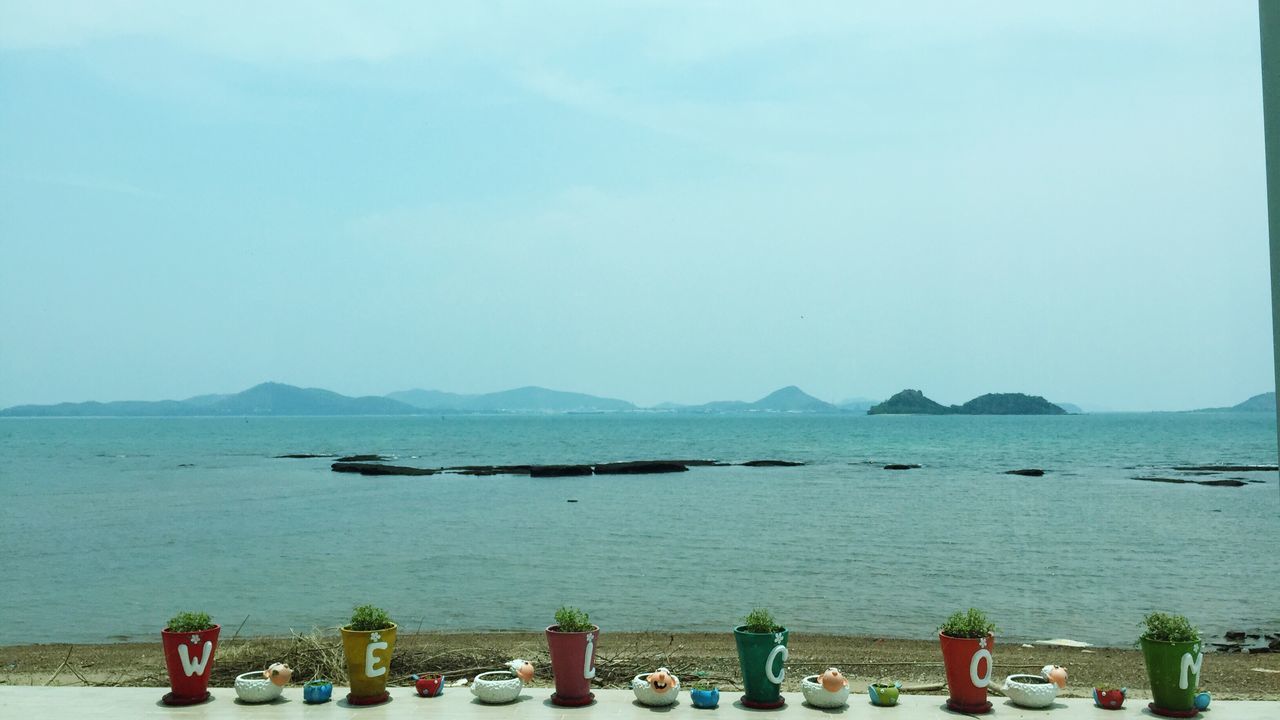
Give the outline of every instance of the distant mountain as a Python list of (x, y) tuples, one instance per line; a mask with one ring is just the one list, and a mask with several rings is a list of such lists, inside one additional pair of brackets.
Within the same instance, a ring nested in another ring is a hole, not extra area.
[(1267, 392), (1252, 397), (1230, 408), (1235, 411), (1258, 412), (1276, 412), (1276, 392)]
[(1198, 409), (1192, 412), (1276, 412), (1276, 392), (1267, 392), (1252, 397), (1234, 406), (1228, 407)]
[(687, 406), (676, 408), (676, 412), (697, 413), (783, 412), (800, 413), (835, 413), (841, 411), (836, 406), (808, 395), (795, 386), (786, 386), (754, 402), (732, 401), (716, 401), (694, 406)]
[(129, 401), (62, 403), (51, 405), (19, 405), (0, 410), (0, 417), (154, 417), (204, 415), (211, 414), (204, 406), (188, 404), (180, 401), (166, 400), (164, 401)]
[(940, 415), (951, 414), (955, 412), (954, 407), (944, 406), (928, 398), (919, 390), (905, 389), (883, 402), (870, 408), (866, 413), (870, 415), (887, 414), (925, 414)]
[(1058, 402), (1054, 404), (1061, 408), (1069, 414), (1084, 414), (1085, 411), (1077, 405), (1069, 403)]
[(419, 414), (419, 410), (399, 401), (377, 396), (349, 397), (327, 390), (315, 388), (301, 388), (269, 381), (211, 404), (205, 408), (221, 415), (386, 415)]
[(1057, 415), (1066, 414), (1065, 410), (1039, 396), (1032, 396), (1020, 393), (994, 393), (982, 395), (959, 406), (944, 406), (924, 396), (921, 391), (908, 389), (898, 393), (886, 401), (871, 408), (867, 413), (874, 415), (884, 414), (983, 415)]
[(94, 402), (17, 406), (0, 411), (0, 416), (54, 417), (117, 416), (142, 417), (175, 416), (225, 416), (388, 415), (421, 414), (422, 410), (385, 397), (348, 397), (327, 390), (312, 388), (306, 389), (269, 381), (233, 395), (204, 395), (181, 401), (123, 401), (103, 403)]
[(588, 412), (618, 412), (635, 410), (636, 406), (628, 401), (594, 396), (586, 394), (559, 391), (533, 386), (529, 386), (500, 392), (474, 395), (463, 395), (438, 391), (417, 389), (392, 393), (387, 397), (427, 410), (452, 410), (462, 412), (485, 413)]
[(755, 409), (783, 412), (837, 412), (838, 408), (832, 404), (818, 399), (807, 394), (797, 387), (793, 385), (779, 389), (752, 404)]

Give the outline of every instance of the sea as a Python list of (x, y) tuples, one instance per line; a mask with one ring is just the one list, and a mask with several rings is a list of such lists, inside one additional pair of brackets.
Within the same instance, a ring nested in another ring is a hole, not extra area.
[[(976, 607), (987, 612), (1005, 641), (1065, 638), (1106, 646), (1131, 646), (1144, 614), (1155, 609), (1185, 614), (1209, 636), (1233, 629), (1280, 630), (1280, 485), (1276, 472), (1232, 472), (1197, 477), (1171, 468), (1197, 464), (1276, 464), (1276, 420), (1270, 413), (1098, 414), (1045, 417), (792, 415), (698, 416), (655, 414), (508, 416), (0, 419), (0, 644), (151, 640), (177, 610), (202, 610), (244, 637), (340, 626), (356, 604), (385, 607), (404, 630), (543, 629), (561, 604), (585, 609), (607, 636), (609, 631), (729, 631), (751, 608), (766, 607), (797, 636), (807, 632), (925, 639), (954, 610)], [(331, 472), (332, 458), (281, 459), (287, 453), (378, 453), (398, 464), (432, 467), (468, 464), (579, 463), (648, 459), (785, 460), (805, 462), (801, 467), (696, 467), (679, 474), (545, 478), (494, 476), (369, 477)], [(1255, 481), (1238, 488), (1138, 481), (1140, 475), (1194, 479), (1236, 477)], [(1018, 468), (1044, 468), (1043, 478), (1003, 474)], [(890, 463), (919, 464), (918, 470), (885, 470)]]

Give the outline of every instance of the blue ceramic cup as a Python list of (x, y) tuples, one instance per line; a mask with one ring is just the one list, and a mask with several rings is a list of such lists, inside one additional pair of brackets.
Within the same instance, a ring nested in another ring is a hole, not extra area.
[(718, 706), (719, 698), (719, 693), (718, 689), (705, 690), (695, 689), (691, 689), (690, 695), (693, 705), (698, 708), (713, 709)]
[(312, 704), (316, 704), (328, 702), (331, 698), (333, 687), (332, 683), (326, 680), (312, 680), (304, 684), (303, 689), (303, 698), (305, 703)]

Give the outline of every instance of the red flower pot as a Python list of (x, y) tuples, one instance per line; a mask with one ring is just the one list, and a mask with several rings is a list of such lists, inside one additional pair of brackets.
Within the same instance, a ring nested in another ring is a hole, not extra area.
[(221, 625), (216, 625), (210, 629), (187, 633), (175, 633), (166, 628), (162, 632), (162, 643), (171, 689), (161, 700), (168, 705), (189, 705), (199, 703), (209, 699), (208, 684), (213, 665)]
[(420, 676), (416, 675), (412, 676), (415, 682), (415, 688), (419, 695), (423, 697), (434, 697), (442, 694), (444, 680), (443, 676), (436, 674), (427, 674)]
[(558, 631), (558, 624), (546, 628), (546, 633), (555, 687), (551, 700), (555, 705), (578, 706), (589, 704), (595, 698), (590, 689), (592, 680), (595, 676), (595, 651), (599, 636), (599, 626), (593, 626), (593, 631), (570, 633)]
[(993, 708), (987, 698), (987, 689), (992, 677), (994, 636), (989, 634), (986, 638), (956, 638), (940, 633), (939, 636), (944, 663), (949, 694), (947, 706), (954, 711), (975, 714), (985, 713)]

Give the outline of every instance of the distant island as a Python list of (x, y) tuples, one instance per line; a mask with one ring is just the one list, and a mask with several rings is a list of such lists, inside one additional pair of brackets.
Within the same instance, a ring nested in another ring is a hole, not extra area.
[(626, 412), (723, 413), (845, 413), (841, 408), (813, 397), (794, 386), (783, 388), (754, 402), (722, 401), (690, 406), (666, 404), (649, 409), (641, 408), (628, 401), (531, 386), (484, 394), (463, 394), (417, 389), (394, 392), (386, 396), (349, 397), (321, 388), (303, 388), (276, 382), (266, 382), (235, 394), (202, 395), (182, 400), (60, 403), (51, 405), (20, 405), (0, 410), (2, 417), (144, 417), (394, 415), (609, 413)]
[[(277, 382), (265, 382), (238, 393), (201, 395), (182, 400), (58, 403), (50, 405), (20, 405), (0, 410), (0, 417), (113, 417), (292, 416), (518, 414), (666, 413), (671, 414), (831, 414), (836, 415), (931, 414), (1003, 415), (1064, 414), (1068, 411), (1038, 396), (1013, 393), (986, 394), (959, 406), (944, 406), (928, 398), (919, 390), (905, 390), (881, 403), (861, 397), (834, 404), (808, 394), (792, 384), (752, 402), (728, 400), (692, 405), (665, 403), (645, 408), (625, 400), (530, 386), (490, 393), (464, 394), (414, 388), (378, 396), (350, 397), (322, 388), (303, 388)], [(1274, 392), (1227, 410), (1240, 410), (1245, 405), (1269, 410), (1274, 407)]]
[(1020, 393), (991, 393), (980, 396), (960, 405), (945, 406), (928, 398), (919, 390), (907, 389), (896, 394), (887, 400), (870, 408), (867, 412), (871, 415), (898, 414), (963, 415), (1065, 415), (1067, 411), (1039, 396), (1033, 396)]
[(687, 413), (783, 412), (800, 413), (841, 413), (842, 408), (809, 395), (793, 385), (778, 390), (754, 402), (732, 401), (717, 401), (699, 405), (687, 406), (668, 403), (659, 408), (670, 412)]
[(350, 397), (319, 388), (302, 388), (275, 382), (266, 382), (232, 395), (202, 395), (185, 400), (60, 403), (53, 405), (22, 405), (0, 410), (0, 416), (19, 417), (141, 417), (205, 416), (295, 416), (318, 415), (392, 415), (423, 414), (422, 410), (390, 398), (376, 396)]
[(1272, 413), (1276, 412), (1276, 393), (1272, 391), (1256, 395), (1234, 406), (1217, 408), (1206, 408), (1193, 411), (1194, 412), (1265, 412)]

